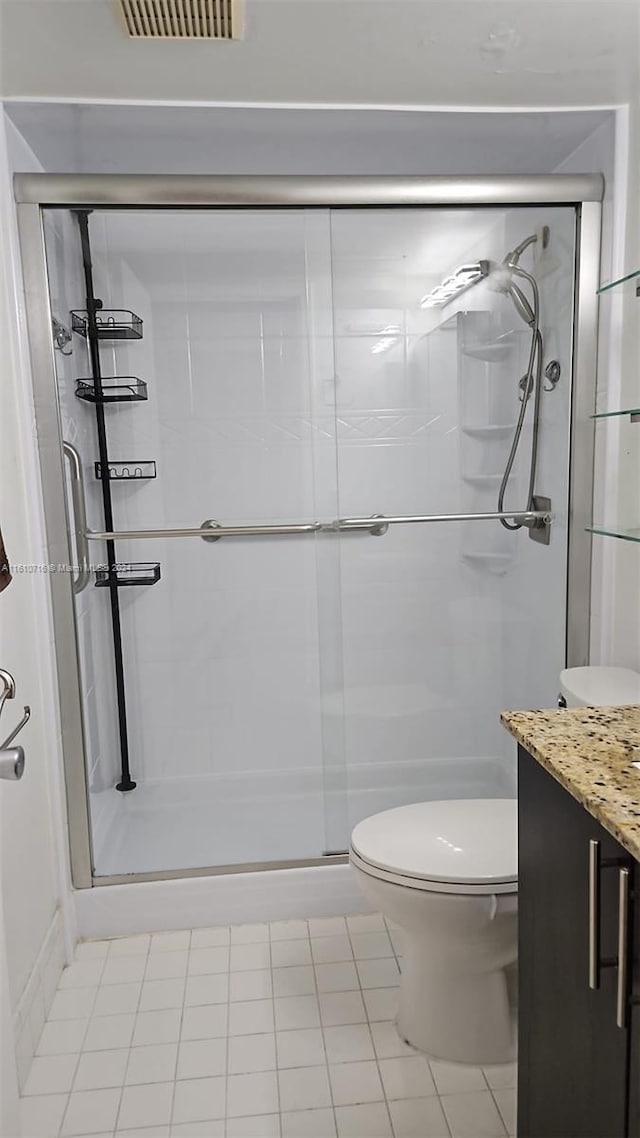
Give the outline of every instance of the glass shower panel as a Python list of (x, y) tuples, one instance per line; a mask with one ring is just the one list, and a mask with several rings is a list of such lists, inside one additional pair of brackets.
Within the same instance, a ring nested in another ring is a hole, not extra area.
[[(498, 521), (446, 522), (391, 526), (385, 536), (341, 544), (341, 613), (348, 824), (392, 806), (430, 798), (510, 796), (516, 791), (512, 745), (498, 724), (501, 708), (553, 705), (565, 651), (567, 523), (575, 211), (570, 207), (537, 209), (334, 211), (331, 217), (338, 445), (338, 490), (341, 515), (421, 515), (494, 512), (520, 408), (520, 382), (528, 363), (531, 334), (504, 289), (503, 258), (526, 236), (550, 226), (548, 249), (537, 243), (520, 260), (539, 282), (545, 366), (554, 359), (561, 365), (561, 382), (543, 394), (536, 492), (551, 498), (555, 518), (549, 547), (530, 541), (527, 528), (509, 532)], [(440, 307), (422, 306), (421, 300), (461, 265), (490, 260), (490, 275)], [(518, 454), (505, 499), (507, 508), (526, 508), (534, 399), (530, 399)]]
[[(117, 561), (147, 575), (148, 585), (117, 588), (122, 635), (127, 724), (133, 791), (115, 790), (120, 770), (109, 588), (96, 588), (96, 573), (77, 601), (94, 865), (96, 876), (319, 858), (336, 847), (337, 833), (344, 834), (342, 734), (323, 725), (323, 685), (333, 681), (340, 662), (337, 540), (298, 536), (205, 541), (198, 538), (117, 540)], [(209, 518), (231, 526), (299, 522), (337, 517), (329, 212), (325, 210), (206, 211), (95, 211), (88, 217), (96, 296), (101, 299), (103, 399), (111, 376), (147, 398), (105, 403), (114, 526), (117, 531), (197, 527)], [(94, 404), (76, 381), (91, 374), (84, 338), (76, 334), (71, 357), (57, 357), (63, 435), (79, 450), (84, 468), (90, 529), (105, 530)], [(63, 315), (86, 307), (77, 224), (72, 214), (48, 212), (46, 230), (53, 303)], [(109, 333), (110, 312), (126, 308), (142, 319), (142, 339), (115, 339)], [(94, 562), (106, 562), (104, 542), (90, 542)]]

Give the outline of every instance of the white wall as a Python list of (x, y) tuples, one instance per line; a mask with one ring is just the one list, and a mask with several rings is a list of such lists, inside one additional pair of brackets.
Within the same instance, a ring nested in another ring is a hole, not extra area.
[[(23, 1074), (26, 1053), (37, 1035), (61, 968), (64, 946), (57, 934), (56, 913), (68, 895), (60, 773), (60, 734), (54, 699), (47, 575), (42, 572), (17, 571), (11, 584), (0, 597), (0, 663), (16, 677), (17, 698), (5, 706), (2, 718), (2, 736), (13, 726), (27, 702), (32, 708), (32, 718), (20, 737), (26, 753), (26, 771), (21, 783), (0, 783), (0, 838), (2, 845), (0, 893), (7, 936), (7, 959), (11, 1006), (17, 1022)], [(25, 357), (24, 314), (19, 271), (10, 172), (13, 161), (33, 166), (33, 159), (10, 128), (11, 154), (3, 123), (0, 136), (0, 187), (2, 218), (2, 287), (0, 349), (3, 353), (0, 416), (0, 522), (10, 562), (18, 566), (41, 566), (46, 563), (28, 362)], [(28, 991), (28, 1009), (21, 1002)]]

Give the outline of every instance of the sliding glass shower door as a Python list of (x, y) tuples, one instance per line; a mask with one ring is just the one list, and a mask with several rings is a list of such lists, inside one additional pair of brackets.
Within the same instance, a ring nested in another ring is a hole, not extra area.
[[(347, 851), (351, 826), (363, 816), (402, 803), (430, 798), (513, 794), (514, 772), (509, 742), (497, 724), (501, 707), (552, 702), (565, 656), (567, 533), (575, 210), (570, 207), (477, 209), (246, 209), (44, 211), (52, 315), (74, 333), (56, 354), (61, 431), (67, 451), (69, 530), (79, 529), (75, 455), (83, 473), (90, 567), (86, 581), (75, 579), (75, 611), (83, 709), (85, 762), (94, 877), (310, 862)], [(524, 384), (532, 336), (495, 268), (522, 239), (549, 226), (548, 248), (530, 249), (522, 261), (539, 283), (544, 365), (556, 361), (561, 378), (541, 397), (536, 493), (552, 499), (551, 544), (532, 543), (529, 528), (506, 529), (499, 520), (459, 521), (456, 516), (494, 513), (523, 398), (529, 403), (504, 503), (519, 516), (526, 510), (535, 398)], [(429, 296), (459, 265), (487, 265), (472, 285), (433, 305)], [(369, 520), (379, 513), (396, 520), (387, 528)]]

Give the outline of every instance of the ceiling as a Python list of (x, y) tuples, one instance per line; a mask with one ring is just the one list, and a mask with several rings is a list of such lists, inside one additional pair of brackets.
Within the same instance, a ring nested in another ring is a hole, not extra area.
[(0, 93), (4, 98), (322, 104), (379, 106), (532, 107), (605, 106), (637, 99), (640, 6), (636, 0), (247, 0), (246, 39), (233, 43), (129, 40), (117, 16), (114, 0), (0, 0)]

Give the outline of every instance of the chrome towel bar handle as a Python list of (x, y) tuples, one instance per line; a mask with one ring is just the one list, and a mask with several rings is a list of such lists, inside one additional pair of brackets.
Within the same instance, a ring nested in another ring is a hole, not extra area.
[(79, 453), (73, 445), (64, 440), (63, 445), (63, 451), (70, 464), (74, 530), (78, 560), (78, 573), (72, 580), (72, 591), (77, 594), (84, 590), (88, 584), (90, 579), (88, 548), (88, 537), (84, 480), (82, 465)]

